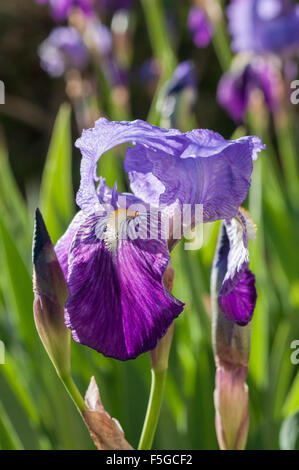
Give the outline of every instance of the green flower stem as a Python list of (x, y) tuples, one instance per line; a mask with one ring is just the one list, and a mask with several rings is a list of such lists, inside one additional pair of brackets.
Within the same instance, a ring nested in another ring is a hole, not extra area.
[(165, 83), (171, 76), (177, 64), (177, 60), (173, 51), (167, 32), (167, 28), (165, 24), (162, 6), (160, 0), (141, 0), (148, 32), (154, 56), (157, 60), (161, 67), (161, 76), (148, 114), (147, 121), (152, 124), (159, 125), (160, 118), (160, 114), (156, 106), (161, 89)]
[(224, 72), (228, 70), (230, 66), (232, 59), (232, 54), (230, 49), (229, 40), (223, 20), (222, 20), (215, 25), (215, 29), (212, 40), (213, 46), (221, 67)]
[(72, 399), (78, 410), (81, 413), (86, 406), (82, 396), (79, 391), (71, 376), (72, 375), (59, 375), (59, 376), (65, 387), (68, 393)]
[(150, 450), (151, 448), (157, 426), (161, 407), (164, 393), (166, 379), (167, 373), (167, 369), (163, 370), (157, 370), (151, 369), (152, 377), (151, 388), (147, 411), (141, 436), (138, 448), (138, 450)]
[[(0, 430), (2, 441), (6, 443), (6, 450), (22, 450), (24, 449), (23, 445), (20, 440), (17, 433), (10, 420), (4, 408), (0, 402)], [(2, 451), (2, 446), (1, 449)]]
[(149, 36), (154, 54), (154, 55), (160, 62), (167, 79), (172, 74), (173, 70), (176, 65), (177, 61), (171, 46), (164, 19), (163, 10), (160, 0), (142, 0), (142, 4), (147, 25)]
[[(174, 329), (174, 323), (172, 323), (164, 337), (160, 341), (154, 350), (150, 351), (152, 377), (151, 388), (147, 411), (139, 444), (138, 450), (150, 450), (151, 448), (157, 426), (163, 399), (168, 367), (168, 362)], [(174, 273), (172, 268), (168, 268), (168, 275), (164, 279), (165, 286), (171, 291), (173, 283), (173, 277)]]
[(274, 121), (275, 127), (279, 150), (287, 184), (287, 189), (294, 206), (298, 208), (299, 182), (299, 175), (298, 166), (295, 143), (293, 132), (294, 131), (291, 120), (286, 110), (282, 109), (274, 114)]

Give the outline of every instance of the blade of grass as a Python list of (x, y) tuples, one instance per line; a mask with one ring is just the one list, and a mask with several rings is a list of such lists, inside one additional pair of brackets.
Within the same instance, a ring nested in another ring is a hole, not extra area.
[(29, 215), (23, 198), (18, 187), (11, 169), (3, 133), (0, 127), (0, 207), (2, 216), (5, 217), (7, 225), (12, 233), (14, 233), (14, 237), (22, 253), (22, 257), (26, 260), (26, 249), (31, 243), (31, 233), (29, 219)]
[(74, 198), (72, 185), (71, 170), (72, 151), (71, 150), (71, 131), (70, 126), (71, 110), (69, 104), (63, 104), (60, 108), (56, 119), (44, 170), (42, 177), (40, 199), (40, 204), (44, 219), (54, 244), (57, 240), (66, 229), (74, 213)]
[(31, 352), (35, 349), (34, 344), (37, 340), (37, 336), (33, 318), (32, 308), (33, 302), (32, 281), (28, 270), (21, 256), (14, 240), (4, 223), (0, 217), (0, 249), (2, 256), (2, 269), (5, 273), (5, 284), (2, 288), (3, 294), (7, 304), (14, 316), (18, 330), (22, 332), (22, 335), (25, 340), (28, 347)]
[(1, 402), (0, 403), (0, 449), (5, 450), (22, 450), (23, 446), (10, 420)]
[(299, 372), (297, 372), (297, 374), (293, 382), (290, 390), (284, 405), (283, 408), (283, 415), (286, 417), (291, 415), (299, 410)]

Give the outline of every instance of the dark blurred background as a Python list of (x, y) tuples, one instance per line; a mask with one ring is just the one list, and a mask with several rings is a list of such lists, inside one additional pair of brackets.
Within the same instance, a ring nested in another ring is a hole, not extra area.
[[(49, 15), (48, 7), (36, 4), (33, 0), (0, 0), (0, 79), (4, 82), (6, 90), (6, 103), (0, 106), (0, 122), (5, 134), (12, 167), (18, 182), (24, 194), (26, 185), (40, 178), (46, 155), (47, 149), (55, 116), (61, 102), (67, 101), (64, 78), (52, 79), (41, 69), (37, 51), (39, 46), (56, 24)], [(215, 91), (221, 75), (221, 70), (211, 45), (202, 49), (196, 48), (186, 26), (187, 17), (191, 2), (174, 2), (165, 0), (164, 5), (167, 11), (169, 33), (174, 44), (178, 49), (179, 60), (194, 59), (198, 80), (199, 97), (196, 107), (196, 113), (199, 127), (214, 129), (229, 137), (235, 126), (215, 101)], [(133, 63), (135, 68), (151, 59), (151, 49), (144, 22), (143, 12), (138, 3), (134, 11)], [(136, 70), (133, 68), (129, 77), (131, 88), (131, 102), (133, 118), (146, 118), (150, 105), (151, 97), (144, 83), (136, 78)], [(79, 155), (75, 150), (74, 169), (75, 186), (78, 183)], [(79, 135), (74, 123), (73, 140)], [(112, 19), (108, 17), (103, 20), (109, 25)]]

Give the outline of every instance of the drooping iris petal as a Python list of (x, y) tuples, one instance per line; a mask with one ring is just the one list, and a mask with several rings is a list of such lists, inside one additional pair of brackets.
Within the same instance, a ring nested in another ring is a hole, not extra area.
[[(74, 217), (66, 231), (62, 236), (57, 242), (55, 246), (55, 251), (64, 275), (66, 280), (68, 275), (68, 263), (69, 251), (73, 240), (80, 226), (84, 224), (85, 217), (83, 211), (79, 211)], [(97, 187), (97, 193), (100, 201), (103, 205), (103, 211), (105, 208), (105, 204), (111, 204), (113, 190), (106, 185), (105, 178), (99, 178), (99, 183)]]
[(218, 306), (227, 319), (232, 321), (240, 325), (245, 325), (251, 320), (255, 306), (257, 296), (255, 286), (255, 278), (248, 267), (249, 261), (248, 244), (248, 235), (252, 236), (253, 231), (249, 216), (242, 210), (235, 218), (223, 223), (220, 235), (213, 266), (213, 274), (217, 273)]
[(64, 275), (65, 279), (67, 279), (68, 271), (68, 260), (70, 247), (75, 235), (82, 224), (84, 220), (84, 215), (82, 211), (79, 211), (75, 216), (71, 222), (68, 228), (61, 238), (57, 242), (55, 246), (55, 250), (56, 254)]
[(242, 122), (243, 119), (246, 113), (249, 99), (248, 94), (248, 89), (245, 84), (244, 80), (244, 76), (238, 76), (232, 73), (227, 72), (222, 76), (220, 81), (218, 85), (217, 94), (217, 100), (220, 105), (225, 109), (234, 120), (238, 123)]
[(299, 6), (290, 0), (231, 0), (228, 10), (229, 28), (233, 38), (232, 45), (233, 50), (237, 52), (241, 51), (268, 52), (281, 52), (287, 49), (298, 46), (299, 42)]
[(162, 151), (157, 152), (148, 147), (138, 145), (134, 148), (127, 149), (124, 167), (129, 174), (131, 189), (137, 197), (154, 205), (159, 197), (159, 204), (170, 205), (177, 201), (181, 204), (203, 204), (203, 221), (208, 222), (220, 219), (229, 219), (235, 215), (239, 206), (245, 200), (250, 184), (253, 165), (252, 161), (264, 147), (260, 139), (256, 137), (246, 137), (231, 141), (227, 141), (220, 135), (208, 130), (195, 130), (184, 135), (187, 143), (184, 152), (171, 155)]
[(242, 121), (245, 117), (249, 104), (252, 91), (256, 90), (260, 90), (264, 97), (266, 104), (271, 111), (278, 107), (280, 88), (280, 83), (277, 70), (271, 60), (267, 60), (260, 57), (254, 57), (251, 61), (241, 65), (236, 64), (236, 67), (233, 67), (223, 75), (219, 83), (217, 91), (217, 99), (219, 103), (231, 116), (237, 122)]
[[(73, 339), (98, 351), (105, 355), (122, 360), (132, 359), (144, 352), (154, 348), (159, 340), (166, 332), (171, 323), (183, 311), (183, 304), (174, 298), (164, 286), (162, 278), (170, 258), (165, 240), (115, 239), (112, 235), (110, 213), (106, 219), (92, 215), (86, 217), (76, 234), (71, 247), (69, 258), (68, 278), (69, 298), (66, 305), (66, 324), (72, 331)], [(125, 212), (120, 212), (119, 217), (126, 217)]]

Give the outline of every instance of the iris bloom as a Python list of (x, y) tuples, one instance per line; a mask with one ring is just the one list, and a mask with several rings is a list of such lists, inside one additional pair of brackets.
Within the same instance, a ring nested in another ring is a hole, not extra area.
[(74, 68), (83, 69), (88, 64), (89, 56), (88, 51), (78, 31), (72, 27), (58, 27), (53, 29), (49, 36), (40, 46), (38, 51), (41, 62), (41, 66), (50, 76), (55, 77), (63, 75), (67, 69)]
[(265, 103), (270, 111), (274, 111), (277, 107), (279, 103), (280, 83), (279, 73), (275, 65), (270, 58), (254, 57), (255, 58), (248, 57), (246, 61), (240, 61), (241, 57), (237, 56), (231, 68), (222, 77), (219, 83), (217, 91), (217, 99), (219, 103), (230, 115), (237, 123), (242, 122), (246, 115), (250, 102), (252, 92), (256, 90), (260, 90), (264, 98)]
[(55, 77), (61, 76), (70, 68), (84, 69), (89, 63), (91, 52), (97, 58), (102, 59), (108, 64), (112, 77), (117, 72), (112, 53), (112, 38), (111, 31), (104, 25), (94, 17), (87, 20), (85, 31), (81, 35), (77, 29), (67, 26), (62, 26), (54, 28), (46, 40), (40, 46), (38, 51), (41, 61), (41, 66), (50, 76)]
[[(231, 141), (211, 131), (199, 129), (183, 134), (178, 130), (168, 130), (156, 127), (140, 120), (132, 122), (111, 122), (101, 117), (93, 129), (85, 130), (76, 143), (82, 154), (80, 187), (77, 196), (77, 203), (81, 210), (72, 221), (67, 231), (57, 243), (56, 252), (69, 287), (69, 296), (65, 309), (65, 324), (71, 329), (74, 340), (86, 345), (108, 356), (123, 360), (131, 359), (155, 347), (173, 321), (183, 311), (183, 303), (172, 296), (163, 284), (163, 276), (170, 259), (168, 240), (164, 238), (163, 215), (174, 214), (173, 207), (181, 209), (188, 203), (193, 209), (196, 204), (203, 204), (203, 222), (210, 222), (221, 218), (228, 221), (238, 213), (238, 208), (246, 196), (250, 185), (253, 161), (264, 147), (259, 137), (245, 137)], [(102, 154), (110, 149), (124, 143), (130, 143), (135, 146), (127, 148), (123, 167), (128, 174), (132, 193), (126, 197), (107, 187), (104, 180), (96, 176), (97, 163)], [(148, 232), (153, 213), (155, 222)]]
[(233, 39), (232, 43), (232, 47), (235, 52), (244, 51), (251, 51), (259, 53), (270, 52), (281, 52), (287, 49), (298, 47), (299, 41), (299, 6), (294, 4), (291, 0), (231, 0), (228, 10), (229, 28)]

